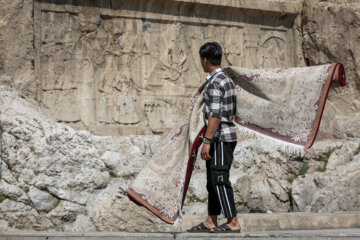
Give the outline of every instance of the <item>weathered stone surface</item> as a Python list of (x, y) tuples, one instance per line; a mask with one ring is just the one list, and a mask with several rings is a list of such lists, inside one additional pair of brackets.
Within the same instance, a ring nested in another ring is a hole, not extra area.
[[(140, 136), (106, 137), (94, 136), (86, 131), (76, 131), (65, 125), (53, 122), (24, 99), (20, 97), (16, 91), (5, 85), (0, 85), (0, 122), (2, 127), (1, 140), (1, 171), (0, 192), (1, 196), (0, 209), (2, 219), (6, 220), (7, 224), (18, 227), (42, 230), (49, 229), (76, 231), (85, 230), (105, 230), (118, 231), (122, 230), (141, 231), (169, 230), (170, 226), (163, 223), (150, 213), (130, 202), (123, 192), (144, 165), (146, 161), (153, 153), (162, 137), (156, 136)], [(134, 221), (134, 217), (142, 220), (138, 222)]]
[(46, 215), (53, 220), (51, 221), (60, 227), (62, 227), (62, 223), (74, 222), (78, 214), (84, 214), (85, 212), (85, 207), (76, 203), (71, 202), (67, 201), (60, 201), (58, 205)]
[(289, 196), (290, 184), (286, 179), (291, 176), (291, 172), (300, 166), (294, 161), (289, 159), (291, 156), (283, 154), (267, 145), (261, 144), (256, 140), (246, 140), (238, 144), (234, 159), (235, 162), (231, 174), (232, 181), (237, 185), (234, 189), (235, 198), (241, 212), (265, 212), (272, 211), (276, 212), (287, 211), (290, 205)]
[(103, 190), (92, 199), (87, 206), (89, 216), (91, 220), (96, 227), (97, 230), (102, 231), (106, 230), (111, 231), (171, 231), (172, 226), (164, 223), (147, 211), (145, 211), (134, 204), (123, 194), (126, 189), (126, 184), (117, 182), (109, 184), (107, 188)]
[[(316, 142), (310, 150), (306, 151), (303, 157), (283, 153), (255, 140), (249, 140), (239, 141), (235, 151), (233, 166), (229, 177), (234, 186), (234, 193), (237, 210), (241, 213), (254, 212), (285, 212), (289, 211), (312, 212), (359, 211), (360, 195), (356, 187), (359, 183), (359, 177), (360, 138), (352, 141), (344, 140), (329, 140)], [(190, 186), (185, 207), (185, 213), (205, 216), (208, 210), (199, 206), (202, 199), (206, 198), (206, 184), (204, 170), (201, 166), (204, 161), (198, 160), (199, 168), (195, 170)]]
[(95, 232), (96, 230), (96, 228), (87, 215), (79, 214), (78, 214), (75, 221), (71, 223), (63, 223), (62, 226), (62, 230), (65, 232), (83, 232), (81, 231), (88, 232)]
[(40, 211), (49, 211), (53, 209), (58, 203), (58, 200), (54, 197), (48, 193), (40, 190), (34, 187), (30, 187), (28, 194), (35, 208)]
[(0, 211), (3, 212), (16, 212), (27, 211), (31, 210), (31, 207), (26, 205), (23, 203), (18, 202), (7, 199), (6, 199), (0, 203)]
[[(295, 211), (314, 212), (325, 212), (346, 211), (350, 209), (355, 210), (360, 210), (360, 193), (357, 187), (360, 183), (360, 140), (350, 142), (344, 142), (329, 156), (325, 172), (317, 171), (305, 176), (304, 178), (297, 178), (294, 182), (292, 188), (292, 196)], [(330, 142), (321, 144), (328, 145), (328, 149), (334, 149), (333, 143)]]
[[(340, 89), (331, 89), (319, 137), (324, 138), (332, 136), (337, 138), (360, 137), (358, 116), (360, 107), (358, 60), (358, 13), (359, 3), (355, 1), (286, 0), (226, 1), (211, 0), (197, 1), (188, 0), (184, 1), (165, 0), (157, 1), (119, 1), (115, 4), (108, 1), (98, 1), (74, 5), (69, 0), (60, 5), (50, 1), (3, 1), (0, 7), (1, 18), (0, 25), (0, 74), (14, 75), (14, 86), (24, 94), (36, 100), (44, 111), (54, 120), (65, 123), (77, 129), (87, 129), (99, 135), (118, 135), (164, 133), (170, 129), (181, 115), (190, 97), (200, 85), (205, 76), (198, 61), (198, 49), (203, 42), (213, 40), (220, 42), (224, 48), (224, 65), (234, 65), (252, 68), (299, 66), (339, 62), (344, 62), (348, 77), (348, 87)], [(220, 17), (216, 10), (220, 5), (224, 14)]]
[[(253, 139), (241, 138), (237, 146), (231, 175), (237, 208), (240, 213), (301, 211), (324, 212), (359, 210), (360, 119), (359, 78), (359, 4), (356, 0), (332, 1), (305, 0), (267, 1), (170, 0), (152, 1), (120, 1), (96, 1), (74, 5), (71, 0), (58, 5), (52, 1), (33, 1), (18, 1), (2, 1), (0, 5), (0, 73), (7, 76), (0, 76), (0, 214), (0, 229), (22, 228), (40, 230), (83, 231), (170, 231), (171, 227), (128, 200), (124, 191), (154, 152), (162, 137), (151, 135), (166, 132), (181, 115), (190, 97), (201, 84), (205, 76), (198, 61), (198, 50), (202, 42), (216, 40), (224, 47), (224, 65), (235, 65), (253, 68), (287, 66), (298, 66), (338, 62), (344, 62), (349, 84), (343, 89), (331, 88), (316, 144), (301, 157), (283, 153)], [(207, 198), (204, 161), (198, 159), (185, 204), (183, 214), (207, 215), (206, 203)], [(129, 135), (103, 137), (98, 135)], [(225, 12), (219, 16), (219, 6)], [(19, 95), (11, 86), (20, 90)]]
[[(77, 131), (62, 124), (53, 122), (41, 113), (14, 90), (4, 84), (0, 89), (0, 121), (2, 126), (1, 143), (1, 157), (2, 169), (1, 176), (12, 176), (1, 179), (0, 191), (5, 197), (0, 206), (3, 218), (10, 225), (33, 229), (50, 229), (76, 231), (87, 229), (101, 231), (169, 231), (173, 227), (163, 223), (149, 212), (129, 201), (124, 191), (154, 152), (161, 140), (160, 136), (127, 136), (109, 137), (95, 136), (86, 131)], [(255, 139), (240, 140), (236, 148), (231, 177), (234, 187), (236, 206), (239, 212), (273, 212), (302, 211), (327, 212), (343, 210), (359, 210), (359, 195), (358, 188), (360, 140), (318, 141), (303, 157), (282, 153)], [(183, 214), (207, 215), (206, 199), (205, 162), (198, 158), (196, 168), (189, 189)], [(318, 169), (322, 167), (327, 160), (327, 167), (325, 173)], [(320, 160), (320, 156), (326, 156), (325, 160)]]
[(2, 194), (10, 198), (21, 200), (26, 200), (28, 199), (24, 191), (20, 188), (16, 186), (9, 184), (5, 181), (4, 180), (0, 180), (0, 194)]
[(30, 96), (34, 99), (36, 99), (36, 94), (37, 88), (36, 83), (34, 80), (35, 75), (34, 72), (34, 58), (35, 52), (33, 38), (34, 40), (33, 21), (33, 0), (2, 0), (0, 4), (0, 75), (8, 75), (13, 76), (15, 81), (14, 83), (18, 90), (19, 88), (23, 94)]
[(345, 138), (359, 137), (360, 133), (359, 121), (360, 115), (360, 100), (359, 96), (360, 76), (360, 70), (359, 66), (360, 56), (359, 40), (360, 32), (359, 28), (360, 22), (360, 5), (358, 1), (346, 0), (322, 1), (312, 1), (306, 0), (304, 6), (304, 14), (302, 18), (303, 44), (303, 52), (306, 62), (311, 65), (316, 65), (331, 62), (342, 62), (345, 66), (347, 77), (347, 86), (344, 88), (332, 88), (330, 91), (320, 130), (320, 137), (324, 138), (328, 137)]
[[(51, 1), (25, 0), (27, 1), (5, 1), (1, 8), (0, 36), (1, 50), (0, 61), (5, 63), (3, 69), (0, 73), (14, 76), (16, 80), (16, 87), (38, 102), (44, 112), (54, 120), (65, 123), (77, 129), (85, 129), (100, 135), (120, 135), (162, 133), (167, 132), (181, 115), (190, 99), (205, 78), (199, 62), (198, 49), (206, 41), (216, 40), (221, 43), (224, 49), (224, 65), (234, 65), (248, 67), (295, 66), (304, 65), (301, 52), (301, 35), (294, 28), (297, 17), (301, 10), (301, 0), (238, 1), (185, 1), (171, 0), (149, 1), (140, 0), (132, 1), (92, 1), (76, 4), (71, 1), (65, 1), (61, 4)], [(218, 14), (219, 6), (224, 14)], [(34, 76), (26, 79), (20, 76)]]

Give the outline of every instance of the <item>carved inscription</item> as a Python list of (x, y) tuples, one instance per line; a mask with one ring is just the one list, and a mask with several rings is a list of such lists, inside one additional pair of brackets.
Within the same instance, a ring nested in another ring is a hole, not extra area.
[[(201, 21), (185, 21), (178, 17), (172, 19), (148, 18), (135, 11), (133, 18), (124, 10), (112, 10), (93, 7), (78, 6), (76, 11), (68, 12), (56, 5), (51, 6), (39, 4), (40, 17), (37, 23), (41, 31), (37, 52), (40, 57), (37, 65), (42, 91), (42, 109), (58, 121), (69, 123), (78, 128), (90, 130), (97, 134), (142, 134), (167, 132), (181, 116), (192, 96), (205, 80), (206, 75), (202, 70), (198, 50), (205, 41), (218, 41), (223, 47), (223, 65), (233, 65), (247, 67), (264, 67), (287, 66), (291, 60), (289, 52), (292, 43), (287, 38), (287, 29), (271, 29), (261, 28), (261, 23), (251, 25), (247, 22), (225, 21), (218, 20), (218, 24), (208, 24), (206, 19)], [(56, 11), (57, 6), (60, 10)]]

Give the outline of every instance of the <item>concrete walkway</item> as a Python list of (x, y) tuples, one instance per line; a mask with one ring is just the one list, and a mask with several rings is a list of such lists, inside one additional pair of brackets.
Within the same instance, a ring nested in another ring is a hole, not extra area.
[(30, 232), (26, 231), (10, 232), (0, 232), (0, 240), (63, 240), (67, 239), (74, 240), (99, 240), (103, 239), (112, 240), (161, 239), (177, 239), (181, 240), (202, 239), (286, 239), (355, 239), (360, 240), (360, 211), (356, 212), (319, 213), (303, 213), (299, 212), (293, 213), (274, 213), (266, 214), (262, 213), (242, 214), (238, 215), (242, 229), (241, 233), (232, 234), (232, 233), (223, 234), (201, 233), (187, 233), (185, 230), (198, 223), (204, 220), (199, 216), (184, 216), (181, 228), (183, 232), (145, 233), (117, 232), (95, 232), (91, 233), (79, 232)]
[[(292, 212), (288, 213), (261, 213), (239, 214), (238, 216), (242, 230), (247, 232), (262, 231), (294, 230), (304, 230), (327, 229), (352, 228), (360, 228), (360, 211), (353, 211), (349, 212), (319, 213)], [(181, 229), (184, 231), (204, 220), (202, 217), (193, 215), (194, 216), (184, 216)]]
[(286, 239), (310, 239), (315, 240), (332, 239), (330, 240), (339, 239), (353, 239), (360, 240), (360, 228), (348, 228), (346, 229), (330, 229), (308, 230), (274, 231), (250, 232), (245, 232), (234, 234), (229, 233), (225, 234), (197, 233), (186, 233), (182, 232), (170, 233), (140, 233), (118, 232), (105, 232), (83, 233), (48, 232), (28, 232), (0, 233), (0, 240), (67, 240), (65, 239), (74, 240), (100, 240), (104, 239), (109, 240), (138, 240), (142, 239), (153, 240), (166, 240), (173, 239), (184, 240), (207, 239), (217, 240), (224, 239), (269, 239), (275, 239), (279, 240)]

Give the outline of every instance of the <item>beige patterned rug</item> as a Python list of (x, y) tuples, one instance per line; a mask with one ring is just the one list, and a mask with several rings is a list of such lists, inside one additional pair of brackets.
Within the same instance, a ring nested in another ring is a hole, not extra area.
[[(268, 143), (285, 151), (301, 153), (304, 148), (310, 148), (314, 142), (319, 126), (331, 82), (343, 87), (346, 83), (345, 71), (342, 64), (337, 63), (310, 67), (259, 69), (249, 69), (233, 67), (228, 67), (224, 69), (233, 79), (237, 87), (237, 106), (236, 123), (240, 132), (247, 134), (252, 134), (259, 138), (268, 139)], [(168, 135), (164, 139), (162, 144), (126, 192), (129, 198), (136, 203), (145, 207), (165, 222), (172, 224), (181, 219), (181, 211), (191, 176), (198, 149), (202, 142), (202, 136), (205, 131), (201, 112), (203, 104), (202, 92), (204, 84), (194, 96), (187, 110)]]

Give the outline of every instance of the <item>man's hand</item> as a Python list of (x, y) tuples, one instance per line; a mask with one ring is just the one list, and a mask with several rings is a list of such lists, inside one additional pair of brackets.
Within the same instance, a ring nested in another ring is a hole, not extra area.
[(211, 158), (210, 153), (209, 155), (210, 149), (210, 144), (203, 143), (202, 149), (201, 152), (201, 158), (204, 160), (210, 160)]

